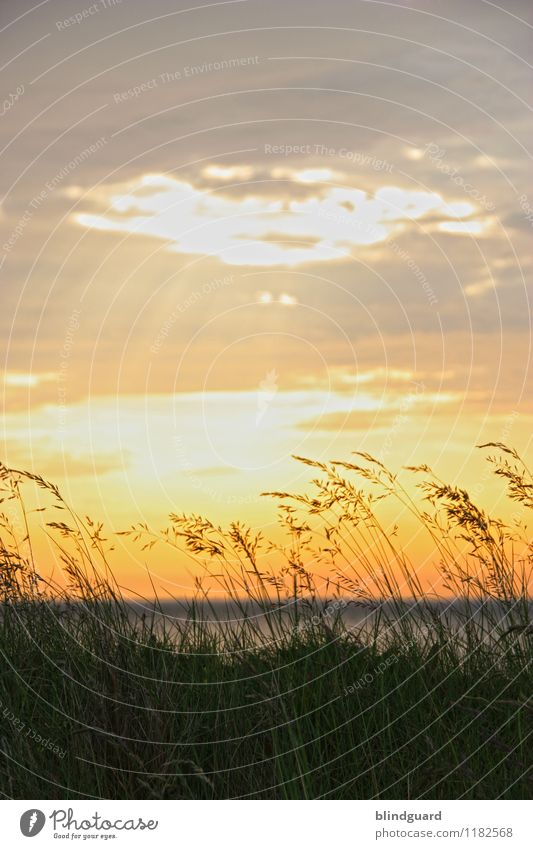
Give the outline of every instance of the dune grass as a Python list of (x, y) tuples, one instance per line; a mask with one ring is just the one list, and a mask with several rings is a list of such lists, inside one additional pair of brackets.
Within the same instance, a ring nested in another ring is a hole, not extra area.
[[(526, 520), (533, 503), (533, 479), (515, 451), (496, 443), (488, 460), (517, 508), (511, 527), (477, 508), (465, 491), (441, 482), (426, 465), (408, 470), (419, 480), (419, 498), (382, 464), (367, 454), (326, 464), (300, 458), (314, 473), (309, 494), (269, 493), (279, 501), (285, 543), (274, 545), (237, 522), (225, 530), (198, 516), (171, 515), (167, 529), (155, 531), (142, 522), (122, 532), (157, 557), (157, 545), (172, 545), (178, 562), (192, 558), (196, 584), (195, 597), (177, 604), (171, 617), (162, 601), (133, 605), (112, 575), (109, 548), (102, 526), (74, 513), (54, 485), (31, 473), (0, 467), (4, 512), (0, 517), (0, 655), (0, 787), (6, 797), (21, 798), (529, 798), (533, 789), (531, 747), (533, 711), (531, 668), (533, 636), (530, 595), (533, 556)], [(382, 502), (397, 498), (400, 515), (408, 513), (431, 538), (443, 583), (442, 599), (428, 591), (401, 544), (401, 530), (383, 522)], [(32, 550), (32, 531), (37, 517), (54, 540), (66, 579), (59, 585), (40, 575)], [(37, 515), (26, 507), (25, 487), (35, 487), (43, 502)], [(213, 603), (213, 588), (223, 591), (226, 603)]]

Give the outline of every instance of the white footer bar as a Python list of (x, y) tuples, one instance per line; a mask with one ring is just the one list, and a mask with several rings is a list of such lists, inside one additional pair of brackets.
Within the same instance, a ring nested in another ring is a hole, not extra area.
[(482, 846), (494, 849), (531, 849), (533, 842), (531, 821), (532, 805), (530, 801), (305, 801), (129, 801), (69, 801), (47, 800), (17, 801), (0, 801), (1, 844), (6, 847), (89, 846), (144, 847), (202, 849), (323, 849), (332, 846), (360, 849), (371, 847), (407, 847), (414, 849), (427, 847)]

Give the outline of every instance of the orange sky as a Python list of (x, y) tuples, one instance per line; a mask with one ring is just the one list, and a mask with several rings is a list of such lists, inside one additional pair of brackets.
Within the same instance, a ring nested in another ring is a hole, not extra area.
[[(303, 489), (310, 472), (290, 459), (294, 453), (324, 459), (347, 457), (354, 450), (371, 451), (393, 468), (425, 462), (505, 514), (500, 488), (487, 481), (476, 443), (505, 440), (530, 455), (532, 426), (529, 281), (533, 208), (530, 157), (530, 5), (515, 0), (503, 10), (487, 3), (432, 3), (268, 3), (246, 0), (193, 8), (169, 2), (94, 4), (95, 12), (54, 0), (34, 8), (25, 1), (1, 12), (0, 28), (11, 38), (3, 75), (9, 97), (1, 123), (0, 271), (2, 286), (2, 454), (5, 462), (54, 479), (74, 506), (116, 530), (138, 520), (161, 526), (168, 512), (199, 512), (224, 523), (236, 517), (270, 533), (276, 510), (258, 495), (264, 490)], [(136, 554), (119, 538), (114, 565), (124, 583), (146, 592), (146, 563), (180, 595), (187, 591), (190, 579), (175, 558)], [(433, 555), (427, 543), (416, 538), (412, 553), (422, 563)]]

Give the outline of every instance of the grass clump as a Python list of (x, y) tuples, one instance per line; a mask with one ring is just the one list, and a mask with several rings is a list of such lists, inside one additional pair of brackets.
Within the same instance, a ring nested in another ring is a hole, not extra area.
[[(495, 443), (489, 461), (518, 506), (512, 527), (480, 510), (465, 490), (444, 484), (425, 465), (408, 470), (420, 478), (420, 501), (379, 461), (365, 454), (327, 464), (300, 458), (314, 473), (310, 494), (269, 493), (278, 500), (285, 543), (271, 543), (237, 521), (226, 530), (198, 516), (172, 514), (167, 528), (156, 532), (141, 522), (122, 532), (150, 551), (165, 543), (194, 561), (196, 592), (190, 600), (133, 602), (113, 578), (103, 527), (73, 512), (54, 485), (31, 473), (0, 467), (5, 512), (0, 517), (0, 653), (0, 769), (3, 794), (13, 798), (528, 798), (531, 793), (531, 667), (533, 635), (530, 598), (532, 554), (525, 519), (533, 504), (533, 479), (514, 450)], [(399, 540), (399, 529), (384, 522), (382, 502), (394, 499), (432, 541), (443, 590), (438, 594), (428, 592)], [(44, 526), (57, 548), (65, 579), (60, 584), (42, 577), (34, 560), (30, 527), (35, 518), (26, 507), (24, 489), (33, 485), (44, 497)], [(213, 601), (213, 590), (222, 591), (223, 601)]]

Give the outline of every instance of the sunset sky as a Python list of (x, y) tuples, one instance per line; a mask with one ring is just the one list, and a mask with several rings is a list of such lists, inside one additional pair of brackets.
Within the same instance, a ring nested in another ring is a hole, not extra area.
[[(167, 1), (29, 2), (1, 5), (2, 71), (0, 254), (4, 462), (53, 479), (80, 513), (89, 513), (114, 531), (140, 519), (160, 527), (169, 511), (199, 512), (224, 523), (237, 517), (270, 534), (276, 507), (259, 498), (263, 490), (302, 489), (311, 471), (290, 459), (293, 453), (325, 460), (369, 450), (393, 468), (424, 462), (475, 492), (487, 507), (497, 507), (501, 489), (486, 478), (477, 442), (506, 441), (531, 457), (531, 288), (533, 205), (531, 157), (532, 4), (522, 0), (507, 3), (357, 0), (323, 2), (242, 0), (192, 5)], [(146, 564), (178, 594), (189, 586), (179, 563), (135, 554), (118, 539), (116, 560), (122, 580), (143, 590)], [(433, 554), (420, 540), (420, 561)]]

